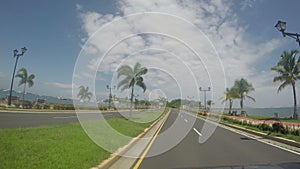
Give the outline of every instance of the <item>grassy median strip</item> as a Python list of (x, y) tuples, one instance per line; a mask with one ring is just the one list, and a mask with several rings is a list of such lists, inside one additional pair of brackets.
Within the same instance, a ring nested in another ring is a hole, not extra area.
[[(106, 159), (110, 156), (110, 153), (95, 144), (85, 133), (80, 124), (76, 123), (72, 124), (57, 126), (46, 126), (35, 128), (13, 129), (0, 129), (0, 168), (76, 168), (89, 168), (97, 165), (102, 161)], [(106, 121), (114, 128), (120, 132), (128, 136), (134, 137), (143, 132), (145, 128), (149, 127), (153, 121), (145, 123), (138, 123), (122, 118), (113, 118)]]

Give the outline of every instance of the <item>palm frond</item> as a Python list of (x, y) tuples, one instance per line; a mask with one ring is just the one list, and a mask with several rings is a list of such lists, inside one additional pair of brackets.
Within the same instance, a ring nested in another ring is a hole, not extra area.
[(141, 65), (138, 61), (135, 65), (133, 70), (134, 74), (138, 74), (140, 72), (141, 68)]
[(117, 71), (117, 78), (119, 78), (121, 76), (129, 76), (133, 77), (134, 75), (133, 71), (131, 67), (127, 65), (122, 65), (124, 66), (119, 67)]
[(138, 71), (137, 76), (140, 76), (146, 74), (148, 71), (148, 69), (144, 67), (142, 68), (141, 68), (139, 72)]
[(278, 88), (277, 93), (278, 93), (283, 89), (290, 84), (291, 83), (289, 83), (286, 81), (282, 83)]
[(138, 86), (142, 88), (144, 93), (146, 90), (146, 86), (144, 82), (142, 81), (137, 81), (136, 85), (137, 83), (137, 87)]
[(118, 83), (117, 88), (118, 89), (123, 86), (125, 85), (129, 86), (130, 80), (133, 78), (127, 77), (125, 78), (121, 81)]
[(127, 85), (122, 85), (124, 86), (120, 89), (122, 93), (124, 90), (131, 88), (129, 86), (129, 85), (130, 84), (125, 84)]
[(29, 88), (33, 86), (34, 84), (33, 79), (36, 77), (34, 76), (36, 75), (32, 74), (28, 77), (27, 81), (28, 85)]
[(255, 102), (256, 101), (255, 98), (252, 97), (248, 95), (246, 97), (250, 99)]

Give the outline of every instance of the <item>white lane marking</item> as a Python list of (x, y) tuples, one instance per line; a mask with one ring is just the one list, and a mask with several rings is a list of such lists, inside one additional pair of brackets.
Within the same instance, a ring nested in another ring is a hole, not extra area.
[(56, 117), (52, 117), (55, 118), (59, 118), (57, 119), (62, 118), (77, 118), (77, 116), (60, 116)]
[(180, 115), (181, 118), (184, 116)]
[(189, 121), (186, 119), (183, 120), (187, 123)]
[(202, 134), (195, 128), (192, 129), (200, 136), (202, 136)]
[[(300, 155), (300, 152), (294, 151), (287, 148), (282, 147), (278, 145), (273, 144), (263, 140), (255, 138), (255, 137), (248, 135), (244, 133), (241, 132), (243, 131), (239, 131), (235, 129), (233, 129), (229, 127), (222, 125), (218, 123), (212, 122), (208, 120), (205, 120), (203, 121), (210, 122), (219, 126), (220, 127), (221, 127), (229, 131), (239, 134), (239, 135), (249, 137), (259, 142), (264, 143), (271, 146), (284, 150), (288, 152), (295, 153), (293, 154)], [(187, 114), (193, 117), (197, 118), (201, 120), (203, 120), (203, 119), (200, 118), (194, 115), (188, 113), (184, 113)], [(197, 131), (195, 131), (196, 129), (194, 128), (195, 133)]]

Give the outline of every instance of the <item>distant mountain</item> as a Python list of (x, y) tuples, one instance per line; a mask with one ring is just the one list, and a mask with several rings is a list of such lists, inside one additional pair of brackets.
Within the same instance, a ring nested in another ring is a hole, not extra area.
[[(37, 99), (43, 99), (47, 101), (47, 103), (54, 103), (67, 104), (71, 104), (73, 103), (72, 99), (59, 97), (45, 96), (43, 96), (31, 93), (26, 93), (25, 96), (25, 100), (31, 101), (35, 101)], [(0, 89), (0, 98), (5, 98), (7, 94), (8, 96), (9, 94), (9, 90), (4, 89)], [(22, 96), (22, 92), (17, 92), (13, 90), (12, 94), (13, 96), (17, 96), (21, 99), (23, 95)]]

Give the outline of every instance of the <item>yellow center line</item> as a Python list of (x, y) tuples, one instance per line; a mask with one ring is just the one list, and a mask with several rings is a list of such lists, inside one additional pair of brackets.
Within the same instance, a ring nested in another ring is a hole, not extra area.
[(152, 145), (156, 139), (156, 138), (158, 135), (161, 129), (165, 123), (169, 115), (169, 113), (158, 129), (155, 134), (151, 141), (146, 148), (142, 155), (137, 162), (133, 168), (134, 169), (138, 169), (140, 165), (144, 159), (146, 155), (150, 149)]

